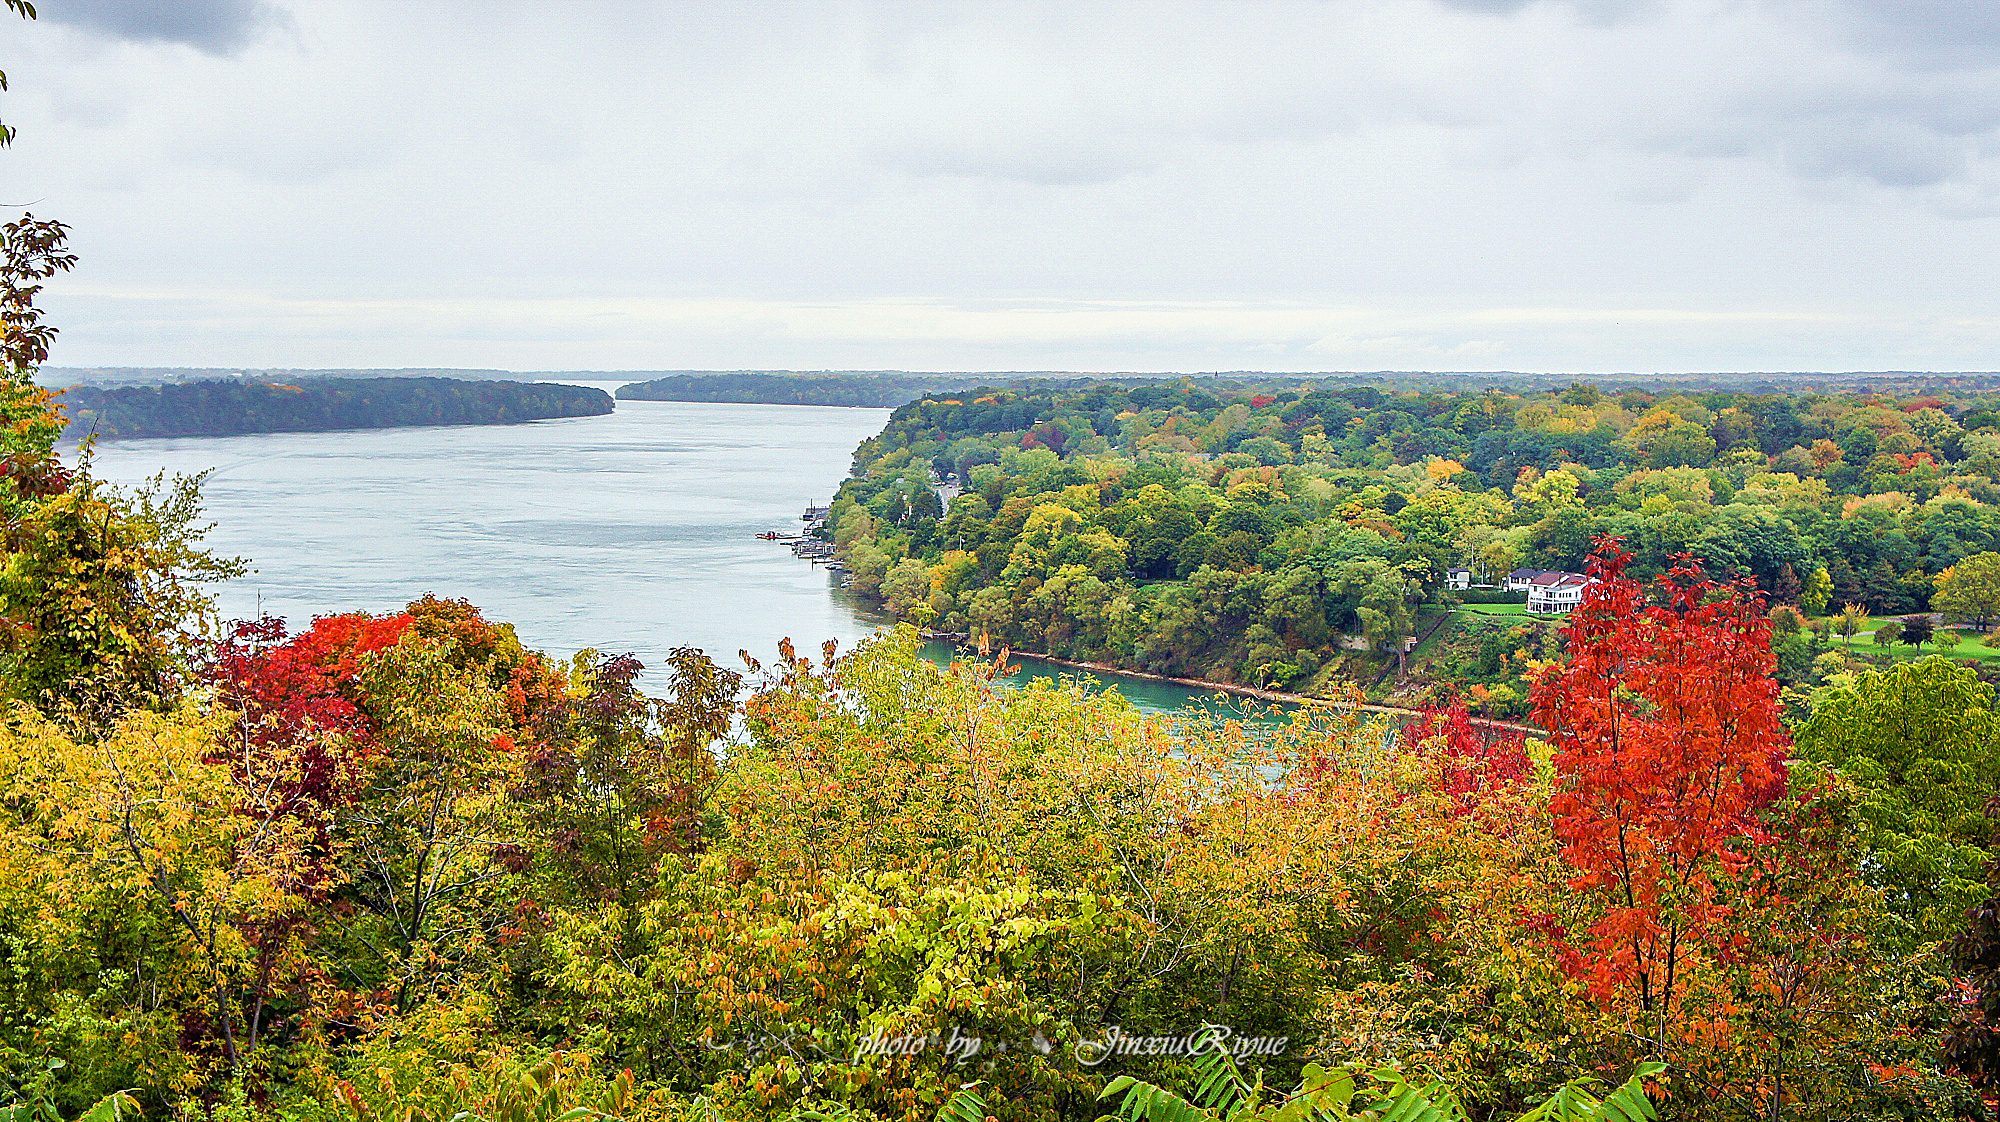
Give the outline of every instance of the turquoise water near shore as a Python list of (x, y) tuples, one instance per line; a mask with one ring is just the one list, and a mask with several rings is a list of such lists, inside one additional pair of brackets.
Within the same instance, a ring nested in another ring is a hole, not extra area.
[[(1226, 716), (1249, 715), (1260, 721), (1276, 720), (1273, 714), (1285, 712), (1286, 706), (1275, 707), (1213, 690), (1202, 690), (1140, 677), (1100, 671), (1088, 671), (1029, 656), (1011, 655), (1008, 663), (1017, 671), (1001, 681), (1017, 685), (1038, 679), (1057, 681), (1082, 680), (1094, 690), (1114, 689), (1137, 708), (1151, 712), (1175, 712), (1193, 707)], [(943, 667), (964, 656), (951, 644), (935, 641), (924, 644), (924, 656)]]
[[(512, 623), (524, 642), (562, 657), (582, 647), (633, 653), (651, 665), (676, 646), (700, 647), (725, 666), (740, 666), (739, 649), (768, 662), (786, 636), (809, 653), (830, 637), (848, 649), (890, 622), (838, 586), (837, 577), (754, 535), (769, 528), (796, 531), (804, 506), (827, 501), (847, 473), (855, 444), (881, 431), (887, 409), (621, 401), (612, 415), (499, 426), (462, 426), (104, 442), (95, 453), (94, 471), (112, 483), (135, 484), (157, 472), (213, 472), (203, 492), (213, 549), (249, 559), (257, 571), (218, 589), (218, 611), (227, 619), (273, 614), (302, 629), (317, 615), (358, 610), (389, 612), (427, 593), (469, 600), (493, 620)], [(1166, 684), (1111, 679), (1135, 706), (1170, 711), (1209, 695)], [(1017, 658), (1025, 676), (1060, 676), (1064, 668)], [(613, 391), (620, 382), (580, 382)]]

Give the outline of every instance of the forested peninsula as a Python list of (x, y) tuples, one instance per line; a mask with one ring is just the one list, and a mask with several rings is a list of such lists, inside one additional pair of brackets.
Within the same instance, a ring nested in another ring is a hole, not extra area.
[(58, 398), (67, 416), (66, 437), (74, 439), (93, 434), (99, 439), (234, 435), (255, 433), (326, 431), (412, 426), (501, 424), (557, 418), (605, 415), (614, 411), (614, 400), (601, 389), (560, 384), (462, 380), (436, 377), (302, 379), (291, 382), (251, 380), (210, 380), (170, 384), (114, 387), (72, 386)]
[[(2000, 417), (1992, 387), (1798, 393), (1603, 391), (1587, 384), (1545, 391), (1318, 388), (1267, 377), (1257, 384), (1022, 386), (934, 396), (899, 407), (882, 433), (856, 450), (854, 474), (834, 501), (830, 527), (855, 588), (905, 620), (1026, 650), (1162, 674), (1318, 694), (1352, 685), (1419, 699), (1451, 689), (1490, 717), (1522, 717), (1535, 668), (1560, 655), (1557, 621), (1528, 615), (1514, 572), (1584, 573), (1598, 538), (1617, 537), (1633, 553), (1632, 572), (1650, 580), (1689, 553), (1718, 579), (1747, 581), (1781, 610), (1777, 668), (1784, 686), (1807, 690), (1866, 656), (1850, 640), (1898, 633), (1981, 664), (1993, 654), (1982, 643), (2000, 585)], [(1932, 610), (1968, 629), (1931, 635)]]

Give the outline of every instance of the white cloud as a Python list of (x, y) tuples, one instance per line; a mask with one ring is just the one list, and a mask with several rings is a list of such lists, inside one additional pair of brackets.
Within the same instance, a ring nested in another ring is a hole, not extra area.
[(218, 1), (188, 9), (215, 17), (170, 35), (146, 30), (149, 5), (104, 3), (93, 26), (20, 26), (6, 117), (23, 135), (0, 159), (0, 196), (73, 221), (85, 266), (50, 292), (66, 323), (59, 363), (633, 366), (1300, 367), (1343, 356), (1389, 365), (1488, 356), (1519, 369), (1996, 366), (1988, 299), (2000, 261), (2000, 33), (1986, 6), (1866, 0), (1321, 0), (1079, 5), (1051, 3), (464, 4), (302, 0), (277, 9)]

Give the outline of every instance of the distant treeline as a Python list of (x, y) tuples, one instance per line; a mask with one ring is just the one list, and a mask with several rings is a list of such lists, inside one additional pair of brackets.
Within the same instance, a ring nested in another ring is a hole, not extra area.
[(553, 418), (603, 415), (613, 412), (614, 401), (601, 389), (555, 384), (460, 380), (427, 376), (360, 379), (318, 379), (293, 382), (201, 381), (177, 384), (110, 388), (73, 386), (59, 399), (69, 417), (67, 435), (78, 438), (94, 431), (100, 439), (187, 436), (214, 436), (269, 432), (319, 431), (433, 425), (498, 424)]
[[(769, 392), (771, 387), (737, 380), (779, 379), (820, 383), (822, 388), (843, 383), (917, 387), (913, 393), (1044, 382), (1077, 386), (1110, 383), (1131, 385), (1187, 377), (1209, 389), (1238, 389), (1270, 393), (1367, 387), (1416, 392), (1431, 390), (1449, 392), (1563, 390), (1576, 380), (1575, 374), (1508, 371), (1352, 371), (1278, 372), (1246, 370), (1173, 373), (1024, 371), (792, 370), (694, 370), (690, 369), (526, 371), (468, 368), (311, 368), (71, 367), (42, 366), (35, 379), (44, 386), (157, 384), (217, 380), (298, 382), (306, 380), (436, 377), (473, 381), (602, 381), (628, 384), (699, 383), (701, 393), (717, 382), (731, 392)], [(1901, 397), (1940, 395), (1946, 397), (2000, 392), (2000, 372), (1933, 372), (1899, 371), (1795, 372), (1610, 373), (1590, 379), (1604, 392), (1739, 392), (1759, 394), (1878, 393)], [(766, 400), (704, 396), (663, 400)], [(901, 404), (915, 395), (887, 403)]]
[(676, 375), (623, 386), (615, 392), (620, 400), (645, 400), (750, 403), (892, 408), (941, 390), (963, 388), (979, 376), (926, 375), (907, 376), (862, 374), (814, 376), (780, 373), (729, 373)]
[(894, 408), (930, 396), (960, 394), (982, 386), (1025, 390), (1058, 391), (1090, 385), (1143, 385), (1161, 382), (1165, 375), (1135, 374), (1110, 376), (1030, 372), (984, 372), (832, 371), (828, 372), (740, 371), (736, 372), (682, 372), (620, 387), (616, 392), (618, 399)]
[(44, 366), (36, 373), (36, 381), (43, 386), (58, 387), (82, 385), (115, 386), (227, 381), (296, 383), (326, 379), (441, 378), (464, 381), (501, 381), (532, 382), (560, 378), (566, 381), (593, 378), (623, 381), (625, 376), (559, 372), (528, 372), (472, 368), (359, 368), (137, 367), (66, 367)]

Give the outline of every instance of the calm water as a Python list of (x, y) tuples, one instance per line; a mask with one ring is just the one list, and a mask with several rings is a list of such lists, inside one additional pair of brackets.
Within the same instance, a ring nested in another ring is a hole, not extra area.
[[(1034, 679), (1064, 680), (1078, 677), (1098, 688), (1114, 688), (1138, 709), (1153, 712), (1178, 711), (1192, 703), (1227, 716), (1243, 714), (1246, 700), (1137, 677), (1080, 671), (1073, 668), (1017, 655), (1009, 659), (1017, 672), (1001, 680), (1017, 684)], [(924, 656), (941, 665), (946, 665), (962, 655), (948, 644), (933, 642), (925, 645)], [(1277, 721), (1268, 708), (1260, 705), (1254, 718), (1261, 722)]]
[[(884, 426), (888, 410), (764, 405), (621, 401), (613, 415), (518, 424), (105, 442), (98, 448), (95, 473), (111, 482), (134, 483), (156, 472), (213, 471), (203, 491), (216, 552), (249, 558), (256, 572), (219, 589), (218, 608), (226, 619), (276, 614), (300, 629), (316, 615), (355, 610), (390, 612), (428, 592), (471, 601), (490, 619), (513, 623), (523, 642), (561, 656), (584, 647), (635, 654), (651, 665), (674, 646), (694, 646), (735, 667), (739, 648), (769, 662), (781, 638), (792, 637), (805, 653), (832, 637), (845, 649), (886, 623), (838, 589), (835, 577), (754, 536), (765, 529), (797, 530), (806, 503), (825, 503), (846, 474), (854, 446)], [(1178, 708), (1190, 692), (1140, 680), (1118, 680), (1122, 693), (1146, 709)], [(1060, 668), (1024, 661), (1023, 676), (1053, 676)], [(933, 644), (932, 658), (949, 659), (949, 650)]]
[(732, 665), (740, 648), (767, 659), (787, 635), (811, 650), (828, 637), (850, 646), (878, 625), (835, 589), (830, 574), (753, 535), (773, 527), (796, 531), (807, 502), (825, 503), (845, 475), (854, 445), (883, 428), (887, 410), (622, 401), (613, 415), (518, 424), (107, 442), (98, 448), (96, 471), (104, 479), (132, 483), (156, 471), (214, 471), (203, 491), (216, 551), (249, 558), (256, 572), (221, 589), (218, 608), (229, 619), (270, 612), (303, 627), (316, 615), (349, 610), (391, 611), (428, 592), (472, 601), (491, 619), (513, 623), (524, 642), (560, 654), (585, 647), (636, 653), (649, 664), (674, 646), (695, 646)]

